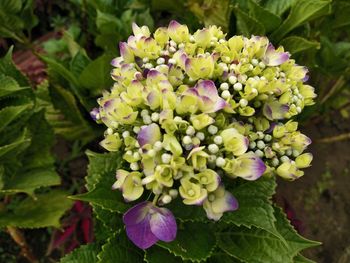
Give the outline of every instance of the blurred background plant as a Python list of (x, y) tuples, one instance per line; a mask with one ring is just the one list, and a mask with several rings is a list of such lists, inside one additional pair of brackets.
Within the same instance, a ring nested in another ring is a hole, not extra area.
[[(0, 197), (2, 201), (0, 211), (0, 227), (9, 232), (13, 227), (17, 232), (19, 227), (33, 228), (33, 222), (20, 222), (16, 212), (21, 208), (20, 218), (25, 220), (23, 209), (29, 213), (41, 213), (45, 223), (36, 222), (35, 227), (58, 226), (58, 219), (72, 205), (69, 201), (59, 202), (62, 206), (54, 216), (39, 211), (40, 201), (46, 201), (39, 196), (52, 195), (58, 198), (68, 195), (55, 189), (58, 184), (70, 194), (79, 194), (85, 191), (83, 178), (86, 174), (87, 157), (84, 153), (86, 149), (102, 152), (97, 143), (104, 131), (90, 119), (89, 113), (101, 92), (113, 85), (110, 76), (110, 60), (118, 55), (118, 41), (125, 41), (130, 34), (132, 22), (154, 28), (166, 25), (172, 18), (188, 25), (192, 31), (203, 26), (214, 24), (222, 27), (230, 36), (240, 34), (247, 36), (256, 35), (266, 35), (276, 46), (283, 45), (301, 65), (306, 65), (310, 72), (310, 84), (315, 87), (318, 95), (315, 105), (304, 112), (299, 120), (305, 126), (331, 121), (339, 116), (348, 122), (350, 105), (350, 2), (345, 0), (180, 0), (78, 0), (60, 1), (38, 0), (1, 0), (0, 5), (0, 55), (5, 57), (0, 61)], [(45, 240), (54, 235), (58, 240), (52, 240), (49, 250), (42, 249), (35, 258), (49, 259), (43, 256), (48, 251), (55, 257), (61, 257), (70, 245), (85, 243), (93, 239), (79, 237), (72, 243), (70, 232), (77, 231), (79, 219), (67, 215), (64, 220), (62, 235), (53, 234), (50, 228), (42, 235)], [(340, 133), (334, 136), (321, 138), (320, 142), (332, 142), (350, 138), (350, 132)], [(100, 212), (100, 220), (110, 215), (96, 205), (93, 209)], [(11, 62), (12, 44), (14, 48), (13, 61), (26, 76), (22, 75)], [(96, 229), (104, 227), (106, 222), (95, 220)], [(56, 255), (54, 248), (60, 245), (66, 248)], [(86, 226), (81, 235), (89, 235)], [(90, 153), (90, 159), (97, 159)], [(55, 140), (55, 147), (50, 151)]]

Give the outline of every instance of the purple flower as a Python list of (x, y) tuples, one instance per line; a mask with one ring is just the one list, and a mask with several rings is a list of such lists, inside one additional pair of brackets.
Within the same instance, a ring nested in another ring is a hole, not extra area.
[(177, 230), (177, 226), (176, 221), (173, 215), (169, 210), (165, 208), (161, 208), (157, 207), (150, 202), (145, 201), (131, 208), (124, 214), (123, 221), (126, 226), (126, 232), (129, 239), (137, 246), (142, 249), (146, 249), (150, 247), (160, 240), (165, 242), (169, 242), (173, 241), (176, 237)]
[(288, 60), (290, 56), (291, 55), (287, 52), (285, 52), (277, 51), (271, 43), (270, 43), (267, 48), (266, 52), (263, 58), (263, 61), (266, 65), (271, 66), (277, 66), (282, 64)]

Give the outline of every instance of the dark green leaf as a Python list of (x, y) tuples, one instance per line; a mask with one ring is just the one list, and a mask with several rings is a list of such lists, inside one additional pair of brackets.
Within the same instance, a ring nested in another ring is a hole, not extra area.
[(69, 254), (63, 257), (60, 261), (60, 263), (96, 263), (97, 259), (97, 255), (99, 251), (99, 247), (98, 245), (94, 243), (89, 243), (91, 244), (81, 246)]
[(163, 249), (157, 246), (153, 246), (145, 251), (145, 262), (150, 263), (165, 263), (163, 262), (172, 263), (176, 263), (183, 262), (181, 258), (179, 257), (177, 257), (172, 254), (165, 249)]
[(331, 4), (331, 0), (298, 0), (293, 3), (290, 14), (287, 18), (282, 24), (271, 36), (271, 37), (277, 41), (281, 39), (286, 35), (292, 30), (303, 24), (316, 18), (330, 13)]
[(281, 16), (285, 11), (291, 7), (291, 5), (297, 0), (267, 0), (265, 6), (266, 9), (275, 14), (278, 16)]
[(304, 38), (297, 36), (289, 36), (291, 37), (284, 38), (280, 43), (285, 49), (287, 51), (293, 54), (311, 49), (319, 49), (320, 47), (320, 43), (315, 41), (310, 41)]
[(169, 243), (159, 242), (156, 244), (166, 249), (173, 254), (187, 260), (196, 261), (202, 261), (210, 257), (216, 245), (215, 235), (210, 225), (198, 222), (187, 222), (184, 224), (179, 224), (178, 229), (177, 236), (175, 240)]
[(307, 258), (302, 255), (298, 254), (293, 260), (294, 260), (293, 263), (316, 263), (316, 262), (311, 260)]
[(12, 78), (11, 77), (0, 74), (0, 84), (1, 82), (0, 91), (0, 97), (3, 97), (14, 93), (20, 91), (29, 89), (29, 87), (20, 87), (16, 81)]
[(279, 26), (281, 22), (281, 18), (273, 13), (265, 9), (258, 4), (253, 0), (249, 0), (248, 3), (250, 13), (251, 17), (255, 18), (258, 21), (265, 27), (266, 31), (266, 32), (270, 32), (275, 29)]
[(249, 15), (238, 8), (233, 8), (234, 12), (237, 19), (237, 28), (239, 33), (245, 36), (249, 37), (253, 34), (254, 35), (264, 35), (265, 33), (265, 29), (262, 23), (261, 23), (254, 18), (250, 16)]
[(3, 129), (17, 118), (19, 118), (21, 114), (27, 110), (32, 106), (34, 105), (30, 104), (24, 104), (26, 105), (16, 106), (11, 106), (4, 108), (0, 110), (0, 131), (4, 130)]
[(9, 155), (16, 155), (25, 149), (30, 145), (31, 141), (30, 136), (29, 138), (28, 130), (24, 130), (20, 135), (19, 137), (18, 137), (13, 141), (8, 144), (0, 146), (0, 157), (4, 158), (4, 156)]

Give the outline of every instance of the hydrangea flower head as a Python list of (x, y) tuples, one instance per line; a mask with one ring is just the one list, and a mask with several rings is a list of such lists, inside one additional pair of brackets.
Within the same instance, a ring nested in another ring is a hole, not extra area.
[[(305, 106), (312, 105), (315, 97), (314, 88), (304, 83), (308, 77), (306, 68), (298, 65), (282, 47), (275, 48), (266, 37), (253, 36), (248, 38), (239, 35), (229, 38), (215, 25), (190, 33), (187, 26), (172, 20), (168, 27), (159, 28), (152, 34), (146, 26), (133, 25), (134, 35), (119, 44), (121, 56), (112, 61), (113, 68), (111, 75), (115, 82), (110, 91), (106, 91), (98, 101), (99, 107), (92, 110), (91, 115), (94, 120), (104, 123), (107, 127), (101, 146), (108, 150), (121, 152), (126, 165), (116, 173), (116, 181), (112, 188), (121, 190), (126, 203), (140, 199), (145, 191), (153, 193), (155, 197), (154, 203), (163, 206), (180, 197), (185, 205), (203, 206), (209, 219), (218, 220), (227, 212), (238, 209), (238, 202), (228, 189), (232, 189), (230, 182), (239, 178), (246, 180), (258, 180), (262, 175), (275, 174), (291, 181), (303, 175), (302, 169), (310, 166), (312, 154), (303, 153), (311, 140), (297, 130), (297, 122), (290, 120), (302, 111)], [(160, 229), (155, 230), (150, 211), (156, 211), (158, 219), (170, 218), (171, 211), (146, 203), (136, 205), (142, 215), (137, 223), (129, 224), (130, 220), (125, 220), (129, 237), (141, 248), (146, 248), (158, 240), (171, 241), (161, 237), (160, 232), (175, 228), (173, 220), (164, 220)], [(146, 242), (138, 236), (137, 231), (143, 231), (153, 238)], [(123, 219), (130, 218), (130, 210)]]

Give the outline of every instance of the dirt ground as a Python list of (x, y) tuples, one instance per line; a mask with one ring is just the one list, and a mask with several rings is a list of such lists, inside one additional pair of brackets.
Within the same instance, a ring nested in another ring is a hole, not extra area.
[(350, 123), (343, 119), (337, 121), (333, 120), (329, 122), (304, 128), (302, 131), (311, 138), (314, 142), (309, 149), (314, 155), (313, 165), (308, 169), (303, 177), (293, 182), (287, 182), (279, 179), (276, 197), (277, 201), (280, 205), (285, 205), (285, 199), (293, 211), (293, 216), (301, 234), (308, 238), (322, 242), (321, 246), (307, 250), (304, 255), (314, 260), (319, 263), (346, 263), (350, 262), (350, 158), (350, 140), (330, 143), (317, 143), (317, 139), (332, 136), (339, 134), (350, 132)]

